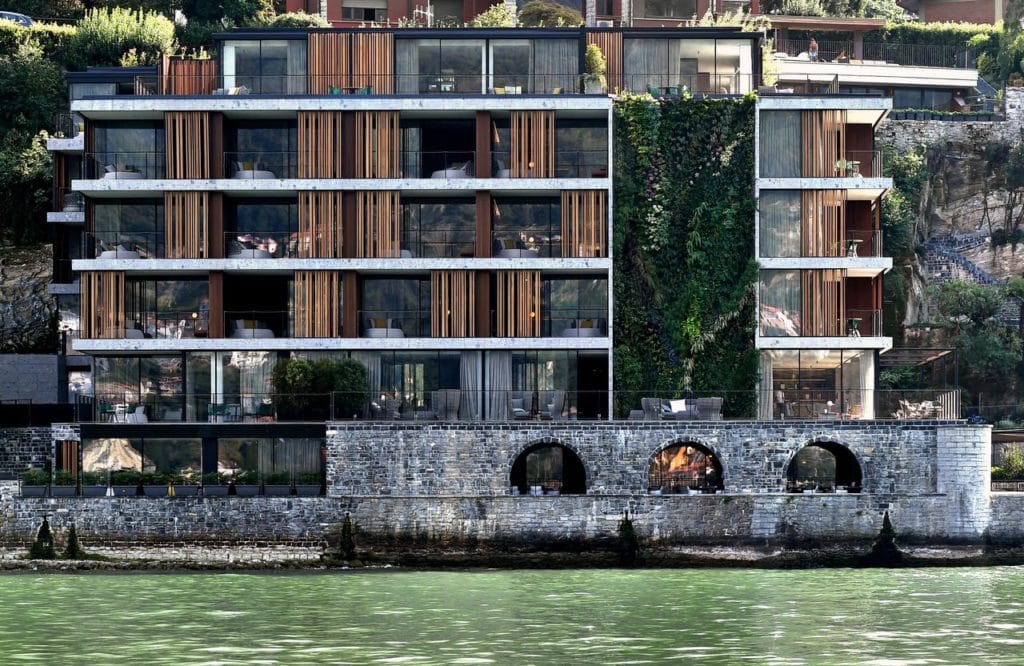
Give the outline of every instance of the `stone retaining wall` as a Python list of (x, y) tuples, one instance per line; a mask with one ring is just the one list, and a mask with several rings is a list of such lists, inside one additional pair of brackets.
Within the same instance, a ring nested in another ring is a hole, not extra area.
[(1012, 142), (1019, 139), (1024, 123), (1024, 88), (1008, 88), (1004, 102), (1006, 119), (1002, 121), (957, 122), (933, 120), (920, 121), (914, 120), (884, 120), (876, 132), (876, 142), (879, 146), (886, 145), (899, 152), (904, 152), (921, 145), (931, 145), (937, 143), (944, 145), (948, 142), (980, 146), (996, 141)]
[(16, 475), (30, 468), (37, 468), (42, 469), (51, 455), (52, 439), (51, 427), (0, 428), (0, 475), (7, 476)]

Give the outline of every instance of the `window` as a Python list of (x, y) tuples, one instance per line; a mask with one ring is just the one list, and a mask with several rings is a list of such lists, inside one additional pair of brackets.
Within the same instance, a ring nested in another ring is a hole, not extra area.
[(760, 116), (760, 168), (759, 175), (763, 178), (799, 178), (801, 174), (801, 152), (802, 140), (800, 111), (761, 111)]
[(87, 258), (151, 258), (164, 256), (164, 209), (162, 200), (144, 199), (126, 199), (122, 200), (100, 199), (94, 203), (94, 232), (89, 235), (86, 250)]
[(420, 200), (402, 201), (402, 215), (401, 248), (409, 252), (415, 257), (450, 257), (473, 256), (475, 246), (476, 228), (476, 210), (474, 201), (424, 199)]
[(386, 22), (388, 17), (386, 0), (345, 0), (342, 8), (341, 15), (342, 19), (347, 20), (364, 22), (381, 23)]
[(789, 464), (787, 471), (787, 491), (792, 492), (857, 492), (861, 490), (862, 475), (859, 463), (853, 453), (842, 445), (832, 442), (815, 442), (799, 450)]
[(304, 94), (306, 89), (306, 40), (265, 40), (227, 41), (223, 43), (224, 88), (246, 87), (252, 94)]
[(556, 145), (556, 176), (561, 177), (580, 178), (607, 177), (608, 150), (608, 132), (607, 121), (600, 119), (556, 119), (555, 137)]
[(513, 259), (519, 258), (558, 257), (561, 253), (561, 205), (559, 199), (534, 199), (517, 198), (513, 199), (494, 199), (492, 206), (493, 245), (492, 256)]
[(603, 279), (583, 278), (545, 278), (542, 282), (542, 335), (560, 337), (601, 337), (607, 335), (606, 323), (608, 314), (607, 291), (607, 281)]
[(654, 18), (677, 18), (686, 19), (693, 18), (696, 13), (696, 4), (695, 0), (645, 0), (643, 16)]
[(623, 42), (625, 87), (632, 91), (677, 94), (685, 90), (721, 94), (742, 94), (753, 89), (753, 42), (748, 40), (626, 38)]
[(235, 121), (228, 124), (225, 133), (225, 168), (229, 178), (293, 178), (296, 172), (297, 150), (297, 125), (295, 121), (279, 120), (264, 120), (262, 121)]
[(680, 493), (687, 494), (692, 491), (703, 492), (711, 492), (723, 488), (721, 464), (708, 448), (695, 443), (683, 443), (671, 445), (662, 450), (654, 457), (649, 468), (648, 490), (660, 493)]
[(87, 178), (164, 178), (165, 170), (165, 133), (162, 121), (122, 121), (97, 122), (93, 125), (95, 153), (87, 157)]
[(228, 201), (228, 208), (226, 218), (225, 249), (228, 258), (252, 258), (289, 257), (298, 256), (298, 210), (295, 200), (269, 199), (250, 200)]
[(410, 278), (408, 279), (366, 279), (362, 281), (362, 309), (360, 313), (361, 330), (363, 337), (428, 337), (430, 333), (430, 279)]
[(759, 254), (763, 257), (799, 257), (801, 253), (801, 192), (793, 190), (762, 190), (760, 194), (759, 207)]
[(520, 494), (542, 495), (573, 494), (584, 494), (586, 490), (586, 473), (582, 463), (575, 453), (561, 444), (540, 444), (527, 449), (514, 462), (510, 475), (511, 486), (517, 489)]

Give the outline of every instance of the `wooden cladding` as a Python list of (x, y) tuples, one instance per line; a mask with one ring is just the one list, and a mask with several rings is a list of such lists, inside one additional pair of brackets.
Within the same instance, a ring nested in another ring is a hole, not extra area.
[(206, 112), (166, 112), (165, 116), (166, 158), (166, 177), (170, 179), (207, 179), (211, 177), (210, 164), (210, 114)]
[(401, 213), (399, 193), (394, 191), (356, 192), (356, 236), (355, 258), (383, 258), (400, 256), (400, 217)]
[(561, 257), (607, 257), (607, 215), (607, 191), (594, 190), (592, 191), (562, 191), (561, 196)]
[(335, 191), (318, 191), (316, 192), (300, 192), (298, 196), (299, 207), (298, 214), (298, 256), (304, 258), (341, 258), (343, 254), (343, 193)]
[(476, 300), (476, 280), (474, 271), (431, 271), (431, 337), (476, 337), (476, 321), (474, 307)]
[(342, 116), (341, 112), (318, 111), (298, 112), (298, 178), (341, 178), (343, 157), (342, 152)]
[(400, 174), (399, 149), (400, 142), (399, 113), (395, 111), (355, 112), (356, 141), (358, 146), (355, 164), (355, 178), (398, 178)]
[(846, 177), (846, 148), (845, 134), (846, 114), (845, 110), (818, 110), (801, 112), (802, 160), (802, 177), (825, 178)]
[(164, 55), (157, 69), (157, 94), (164, 95), (210, 95), (218, 86), (217, 60), (212, 59), (197, 59), (175, 58)]
[(307, 40), (308, 89), (311, 94), (329, 94), (332, 88), (370, 88), (374, 94), (394, 94), (394, 54), (393, 35), (389, 33), (309, 33)]
[(845, 235), (846, 224), (845, 219), (846, 201), (845, 190), (806, 190), (801, 192), (801, 257), (831, 257), (846, 256)]
[(352, 65), (351, 86), (371, 87), (374, 94), (394, 94), (394, 44), (393, 34), (377, 32), (360, 32), (352, 34), (352, 52), (351, 61)]
[(328, 94), (332, 87), (350, 87), (351, 57), (351, 35), (346, 33), (314, 33), (307, 35), (308, 90), (310, 94)]
[(209, 192), (164, 192), (164, 238), (166, 258), (196, 259), (210, 257), (210, 243), (209, 224), (210, 196)]
[(538, 337), (540, 333), (541, 280), (539, 271), (500, 271), (496, 273), (497, 285), (497, 337)]
[(587, 44), (596, 44), (601, 50), (606, 60), (606, 81), (609, 92), (622, 89), (623, 55), (623, 41), (621, 32), (587, 32)]
[(844, 317), (846, 311), (845, 298), (845, 278), (844, 271), (837, 269), (828, 269), (824, 270), (801, 270), (802, 326), (801, 335), (806, 337), (825, 336), (837, 336), (846, 334)]
[(82, 326), (81, 337), (85, 339), (117, 339), (125, 337), (125, 274), (121, 272), (82, 272), (81, 277), (81, 322)]
[(296, 271), (294, 278), (294, 337), (332, 338), (342, 336), (342, 319), (341, 274), (335, 271)]
[(554, 157), (555, 135), (554, 113), (550, 111), (511, 111), (511, 139), (510, 174), (512, 178), (533, 177), (553, 177), (555, 161)]

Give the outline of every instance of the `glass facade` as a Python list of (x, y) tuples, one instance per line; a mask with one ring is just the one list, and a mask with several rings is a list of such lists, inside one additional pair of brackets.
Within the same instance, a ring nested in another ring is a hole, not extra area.
[(765, 391), (770, 391), (774, 418), (874, 418), (875, 350), (763, 350), (761, 367), (762, 385)]
[(302, 94), (306, 93), (307, 71), (307, 48), (306, 39), (298, 40), (231, 40), (223, 42), (222, 63), (224, 87), (228, 89), (245, 87), (249, 92), (256, 94)]
[(635, 92), (680, 92), (684, 91), (723, 94), (743, 94), (753, 90), (753, 51), (751, 42), (746, 40), (682, 39), (633, 37), (627, 34), (623, 40), (624, 61), (623, 66), (625, 89)]
[(92, 124), (94, 152), (86, 157), (86, 177), (97, 179), (159, 179), (165, 177), (165, 131), (162, 121), (145, 121), (122, 120), (118, 121), (97, 121)]

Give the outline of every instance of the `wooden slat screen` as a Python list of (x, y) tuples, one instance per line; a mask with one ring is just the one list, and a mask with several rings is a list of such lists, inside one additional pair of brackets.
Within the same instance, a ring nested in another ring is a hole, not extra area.
[(561, 196), (561, 257), (607, 257), (606, 241), (607, 237), (606, 215), (607, 205), (607, 192), (599, 190), (588, 191), (562, 191)]
[(394, 94), (394, 52), (393, 37), (392, 33), (368, 32), (361, 32), (352, 35), (352, 69), (351, 86), (371, 86), (374, 94)]
[(79, 442), (74, 440), (59, 440), (55, 442), (56, 448), (56, 469), (60, 471), (68, 471), (73, 477), (77, 475), (79, 467), (79, 458), (78, 454)]
[(845, 272), (837, 268), (824, 270), (805, 270), (801, 272), (802, 322), (801, 336), (837, 336), (845, 334)]
[(845, 138), (846, 110), (817, 110), (801, 112), (802, 132), (802, 177), (828, 178), (845, 177), (846, 173), (845, 162), (846, 151)]
[(356, 239), (355, 257), (360, 258), (383, 258), (400, 256), (400, 206), (399, 193), (394, 191), (356, 192)]
[(801, 257), (834, 257), (845, 256), (845, 221), (846, 199), (844, 190), (803, 190), (801, 194)]
[(612, 92), (623, 88), (622, 77), (623, 49), (622, 32), (587, 32), (587, 44), (597, 44), (606, 58), (606, 81), (608, 90)]
[(164, 55), (158, 67), (157, 76), (157, 93), (163, 95), (210, 95), (218, 86), (217, 61), (213, 59), (174, 58)]
[(511, 111), (511, 135), (510, 174), (512, 178), (533, 177), (554, 177), (554, 148), (555, 144), (554, 113), (550, 111)]
[(497, 276), (497, 337), (536, 337), (540, 336), (541, 302), (540, 288), (541, 284), (539, 271), (498, 271)]
[(165, 220), (164, 229), (165, 257), (170, 258), (183, 258), (194, 259), (210, 257), (209, 210), (209, 192), (164, 192), (164, 212)]
[(342, 116), (341, 112), (317, 111), (299, 111), (298, 116), (298, 178), (342, 178)]
[(166, 177), (170, 179), (210, 179), (210, 157), (209, 144), (210, 114), (206, 112), (165, 112)]
[(294, 337), (333, 338), (342, 336), (341, 274), (336, 271), (296, 271), (294, 277)]
[(347, 33), (310, 33), (307, 38), (308, 88), (309, 94), (327, 94), (332, 86), (340, 88), (350, 86), (350, 61), (351, 35)]
[(474, 304), (476, 303), (475, 290), (476, 279), (474, 271), (431, 271), (431, 337), (476, 337)]
[(116, 339), (123, 338), (125, 334), (125, 273), (112, 272), (82, 272), (81, 277), (81, 338), (86, 339)]
[(343, 193), (338, 191), (318, 191), (316, 192), (300, 192), (298, 196), (299, 205), (298, 218), (298, 256), (305, 258), (343, 258)]
[(65, 190), (70, 184), (69, 180), (68, 158), (67, 154), (59, 152), (54, 152), (53, 154), (52, 206), (54, 211), (63, 211), (65, 202), (63, 200)]
[(400, 142), (399, 113), (395, 111), (377, 111), (373, 112), (355, 112), (356, 140), (358, 145), (355, 166), (355, 178), (396, 178), (400, 176), (399, 149)]

